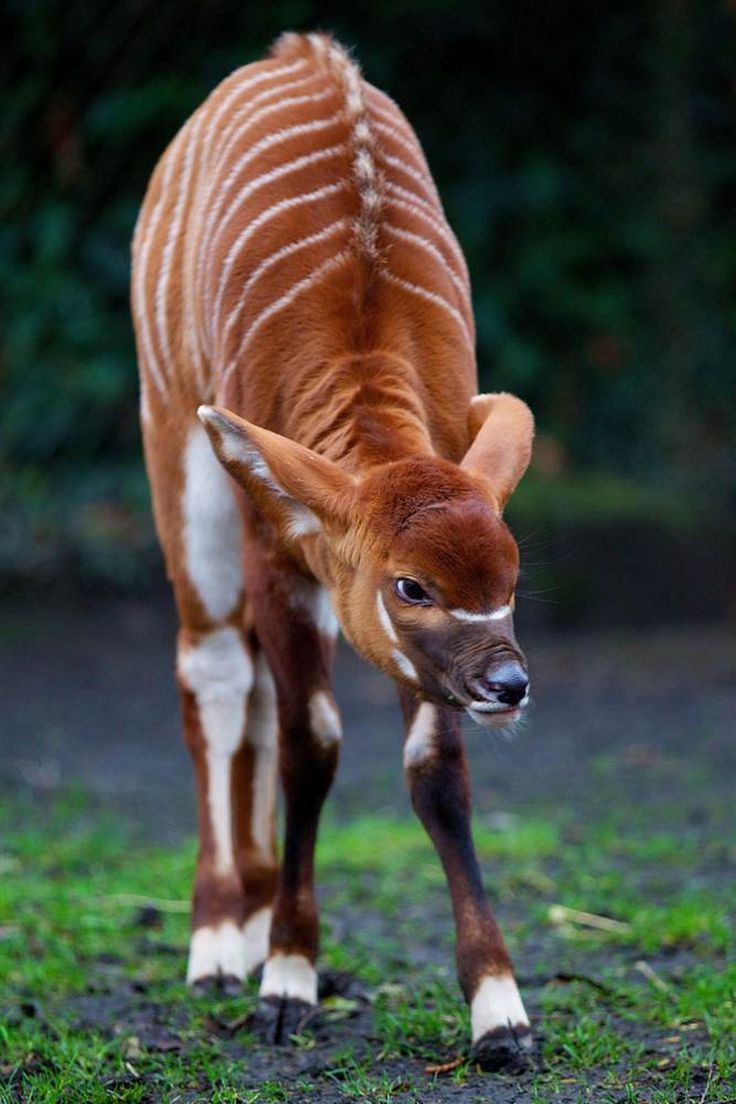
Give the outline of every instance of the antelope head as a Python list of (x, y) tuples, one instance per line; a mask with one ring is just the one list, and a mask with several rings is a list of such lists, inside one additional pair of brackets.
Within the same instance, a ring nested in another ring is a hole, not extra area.
[(533, 418), (527, 406), (513, 395), (477, 395), (469, 410), (470, 447), (459, 465), (429, 454), (396, 460), (356, 475), (289, 439), (253, 425), (220, 408), (201, 407), (199, 413), (220, 460), (286, 542), (297, 542), (310, 568), (328, 590), (344, 634), (359, 653), (420, 696), (464, 711), (482, 725), (505, 724), (518, 718), (528, 701), (528, 667), (513, 633), (513, 607), (519, 564), (518, 547), (503, 518), (503, 509), (529, 463), (533, 436)]

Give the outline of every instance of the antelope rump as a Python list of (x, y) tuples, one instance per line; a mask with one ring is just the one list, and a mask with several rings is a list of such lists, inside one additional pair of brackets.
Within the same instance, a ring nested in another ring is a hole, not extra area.
[[(142, 429), (157, 528), (178, 610), (177, 668), (185, 735), (196, 773), (200, 843), (195, 880), (187, 981), (235, 986), (263, 963), (256, 1026), (263, 1039), (285, 1043), (317, 999), (318, 916), (312, 881), (318, 818), (337, 766), (342, 730), (330, 682), (338, 627), (355, 649), (397, 683), (405, 721), (404, 764), (412, 801), (443, 862), (453, 903), (459, 981), (471, 1010), (473, 1059), (490, 1069), (516, 1065), (531, 1047), (531, 1034), (507, 951), (486, 898), (471, 836), (469, 779), (461, 729), (463, 712), (484, 726), (513, 723), (528, 703), (528, 675), (511, 623), (519, 553), (501, 512), (530, 460), (534, 420), (525, 404), (509, 394), (477, 395), (473, 316), (466, 264), (447, 221), (417, 138), (393, 100), (367, 83), (346, 51), (327, 35), (285, 34), (265, 60), (243, 67), (222, 82), (180, 130), (155, 168), (137, 224), (133, 245), (132, 302), (140, 369)], [(275, 837), (275, 793), (278, 776), (284, 793), (285, 834), (280, 862)]]

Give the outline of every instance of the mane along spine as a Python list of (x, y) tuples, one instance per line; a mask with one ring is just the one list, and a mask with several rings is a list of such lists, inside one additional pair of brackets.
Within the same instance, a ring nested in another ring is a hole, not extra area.
[(348, 124), (353, 178), (359, 202), (359, 211), (355, 220), (354, 235), (357, 253), (373, 261), (379, 256), (378, 241), (384, 190), (384, 183), (376, 162), (375, 149), (376, 141), (369, 114), (360, 67), (351, 57), (346, 49), (327, 34), (314, 33), (304, 36), (287, 31), (274, 44), (273, 55), (281, 57), (303, 52), (305, 47), (310, 48), (315, 61), (330, 72), (344, 90), (346, 120)]

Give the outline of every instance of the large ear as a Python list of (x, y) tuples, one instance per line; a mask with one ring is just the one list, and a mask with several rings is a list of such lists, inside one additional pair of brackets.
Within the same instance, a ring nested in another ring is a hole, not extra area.
[(329, 523), (347, 525), (351, 516), (356, 479), (331, 461), (285, 437), (247, 422), (224, 408), (200, 406), (197, 413), (207, 432), (218, 458), (232, 476), (247, 492), (261, 512), (273, 523), (284, 538), (293, 540), (318, 532)]
[(490, 484), (499, 515), (527, 468), (531, 457), (534, 428), (534, 419), (529, 407), (521, 400), (508, 393), (476, 395), (471, 401), (468, 415), (471, 445), (461, 463), (462, 468), (483, 475)]

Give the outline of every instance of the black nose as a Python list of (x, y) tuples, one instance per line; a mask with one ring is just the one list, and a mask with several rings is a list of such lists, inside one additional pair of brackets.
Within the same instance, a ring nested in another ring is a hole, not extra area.
[(515, 662), (507, 662), (498, 667), (490, 669), (485, 676), (484, 683), (486, 690), (495, 694), (496, 700), (500, 703), (515, 706), (523, 699), (528, 690), (529, 682), (527, 675), (520, 665)]

